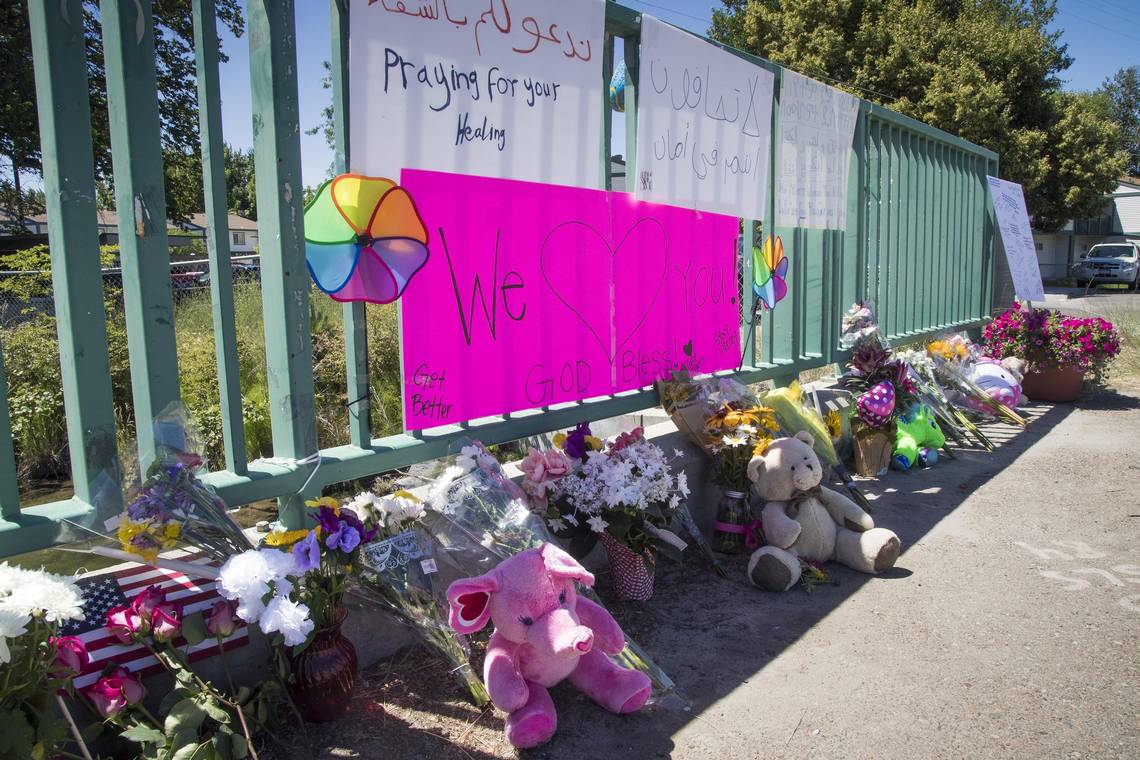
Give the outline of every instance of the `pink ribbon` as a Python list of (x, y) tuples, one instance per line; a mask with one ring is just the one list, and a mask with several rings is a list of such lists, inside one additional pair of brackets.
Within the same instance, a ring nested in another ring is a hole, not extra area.
[(761, 546), (762, 524), (760, 520), (756, 520), (745, 524), (735, 524), (725, 523), (718, 521), (714, 522), (714, 529), (719, 531), (744, 535), (746, 549), (755, 550)]

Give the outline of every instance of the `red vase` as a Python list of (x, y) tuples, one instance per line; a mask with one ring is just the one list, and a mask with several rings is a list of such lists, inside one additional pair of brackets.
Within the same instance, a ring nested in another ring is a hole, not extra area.
[(317, 631), (311, 643), (298, 654), (291, 656), (290, 694), (303, 718), (311, 722), (329, 722), (344, 714), (349, 705), (354, 688), (357, 663), (356, 647), (341, 633), (341, 626), (348, 612), (342, 607), (337, 613), (332, 624)]
[(599, 540), (606, 552), (610, 567), (615, 591), (619, 599), (627, 601), (645, 601), (651, 598), (654, 590), (654, 573), (655, 561), (652, 553), (647, 549), (643, 555), (639, 555), (607, 533), (603, 532), (598, 534)]
[(1072, 367), (1059, 368), (1051, 367), (1034, 367), (1029, 369), (1022, 381), (1022, 390), (1027, 397), (1036, 401), (1059, 402), (1071, 402), (1076, 400), (1082, 390), (1084, 375), (1080, 370)]

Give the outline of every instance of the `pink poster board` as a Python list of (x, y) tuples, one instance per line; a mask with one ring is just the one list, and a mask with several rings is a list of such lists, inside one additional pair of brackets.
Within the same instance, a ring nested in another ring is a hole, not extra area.
[(616, 393), (649, 385), (669, 370), (684, 367), (695, 373), (734, 368), (741, 359), (735, 247), (739, 227), (737, 218), (633, 200), (630, 194), (405, 169), (400, 176), (428, 229), (430, 258), (401, 297), (405, 429), (418, 430), (509, 412)]

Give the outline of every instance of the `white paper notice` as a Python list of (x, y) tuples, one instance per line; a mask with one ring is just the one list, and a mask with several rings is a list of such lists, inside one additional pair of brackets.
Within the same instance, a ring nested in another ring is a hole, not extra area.
[(763, 219), (769, 161), (774, 74), (647, 15), (642, 15), (640, 81), (638, 96), (637, 175), (633, 182), (636, 198), (755, 219)]
[(820, 228), (842, 230), (846, 228), (848, 176), (854, 130), (859, 108), (859, 98), (789, 70), (783, 69), (779, 113), (779, 164), (776, 205), (776, 224), (782, 227)]
[(1037, 255), (1022, 187), (1018, 184), (993, 177), (986, 176), (1009, 269), (1017, 297), (1024, 301), (1045, 301), (1045, 295)]
[(599, 187), (605, 0), (350, 0), (350, 167), (353, 172), (396, 179), (404, 167), (587, 187)]

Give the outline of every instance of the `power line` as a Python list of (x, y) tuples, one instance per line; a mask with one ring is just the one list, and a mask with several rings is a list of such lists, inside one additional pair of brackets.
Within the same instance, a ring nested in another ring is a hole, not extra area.
[(665, 11), (709, 24), (713, 23), (712, 18), (698, 16), (672, 8), (640, 0), (631, 0), (632, 2), (652, 8)]
[[(1140, 38), (1127, 34), (1119, 30), (1075, 13), (1070, 10), (1064, 12), (1075, 18), (1084, 22), (1113, 33), (1124, 38), (1134, 42), (1140, 42)], [(1093, 6), (1091, 9), (1103, 12)], [(1086, 5), (1085, 7), (1090, 7)]]

